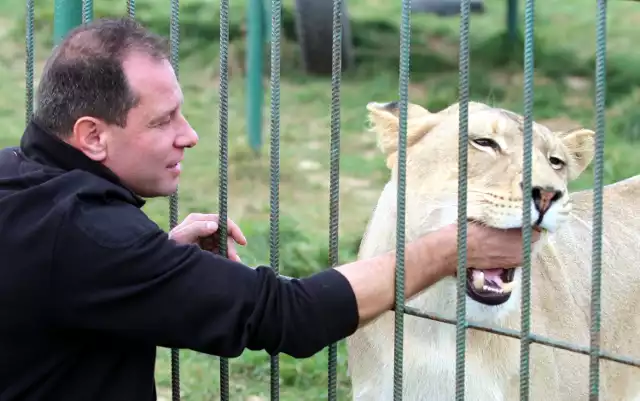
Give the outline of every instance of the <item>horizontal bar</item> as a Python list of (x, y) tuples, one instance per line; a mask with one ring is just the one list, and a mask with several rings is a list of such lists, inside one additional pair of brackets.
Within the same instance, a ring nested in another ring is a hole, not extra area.
[[(583, 347), (537, 335), (532, 334), (528, 337), (532, 343), (537, 343), (543, 345), (547, 345), (556, 348), (574, 352), (589, 356), (590, 354), (590, 347)], [(508, 329), (485, 326), (467, 320), (467, 327), (472, 329), (510, 337), (516, 339), (523, 339), (519, 332)], [(454, 325), (456, 324), (456, 320), (443, 317), (437, 314), (431, 313), (424, 313), (420, 312), (414, 308), (405, 305), (404, 310), (405, 314)], [(629, 366), (640, 367), (640, 360), (618, 355), (604, 351), (600, 351), (598, 358), (624, 364)]]

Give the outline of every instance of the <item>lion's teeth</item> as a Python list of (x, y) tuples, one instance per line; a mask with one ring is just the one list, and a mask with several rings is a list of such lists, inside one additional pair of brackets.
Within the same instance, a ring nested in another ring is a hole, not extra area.
[(504, 283), (502, 284), (501, 288), (503, 293), (508, 293), (512, 292), (513, 289), (515, 284), (514, 285), (514, 281), (510, 281), (512, 282)]
[(498, 294), (511, 293), (515, 285), (514, 281), (507, 283), (502, 282), (499, 288), (494, 287), (485, 284), (485, 276), (484, 272), (480, 271), (474, 272), (473, 283), (474, 288), (479, 291), (486, 291), (496, 293)]
[(498, 294), (502, 294), (503, 293), (502, 289), (489, 286), (486, 286), (486, 284), (483, 288), (484, 291), (493, 292)]
[(473, 282), (474, 288), (477, 290), (481, 290), (485, 287), (484, 284), (485, 280), (484, 278), (484, 274), (482, 271), (478, 271), (476, 275), (474, 275)]

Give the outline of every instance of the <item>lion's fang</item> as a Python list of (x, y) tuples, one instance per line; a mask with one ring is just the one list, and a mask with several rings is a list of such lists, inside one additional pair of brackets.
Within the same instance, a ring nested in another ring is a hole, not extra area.
[(477, 290), (481, 290), (484, 289), (485, 285), (484, 274), (482, 271), (478, 271), (474, 276), (473, 281), (474, 288)]

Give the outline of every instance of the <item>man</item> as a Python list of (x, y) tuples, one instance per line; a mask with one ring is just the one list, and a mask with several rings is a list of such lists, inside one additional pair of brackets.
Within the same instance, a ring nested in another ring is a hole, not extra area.
[[(192, 215), (167, 235), (140, 210), (145, 197), (168, 196), (176, 190), (185, 149), (195, 146), (198, 138), (181, 112), (182, 93), (168, 59), (165, 42), (128, 19), (98, 20), (73, 30), (49, 57), (39, 84), (35, 116), (26, 129), (18, 147), (0, 150), (0, 318), (0, 349), (3, 355), (0, 370), (0, 400), (122, 401), (155, 400), (154, 367), (156, 346), (186, 348), (218, 356), (234, 357), (249, 349), (306, 357), (343, 338), (393, 306), (395, 257), (392, 253), (330, 269), (305, 278), (288, 280), (279, 279), (268, 267), (250, 268), (240, 263), (232, 246), (229, 260), (197, 247), (198, 240), (217, 231), (217, 215)], [(456, 271), (456, 226), (450, 226), (406, 246), (406, 292), (409, 297)], [(469, 226), (469, 264), (477, 268), (512, 267), (521, 263), (521, 239), (518, 232), (503, 232)], [(240, 230), (230, 221), (230, 240), (242, 245), (247, 243)]]

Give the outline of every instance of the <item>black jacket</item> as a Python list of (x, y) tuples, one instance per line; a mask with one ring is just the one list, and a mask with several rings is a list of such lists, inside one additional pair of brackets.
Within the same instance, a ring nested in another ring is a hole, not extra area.
[(353, 333), (358, 323), (355, 295), (345, 278), (334, 270), (326, 270), (307, 278), (286, 280), (278, 277), (267, 267), (250, 268), (202, 250), (194, 245), (178, 245), (140, 210), (144, 201), (122, 185), (114, 174), (32, 123), (26, 129), (19, 147), (0, 149), (0, 401), (18, 400), (29, 401), (155, 401), (154, 367), (156, 346), (182, 348), (225, 357), (236, 357), (246, 349), (285, 353), (297, 357), (310, 356), (324, 347)]

